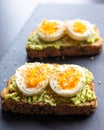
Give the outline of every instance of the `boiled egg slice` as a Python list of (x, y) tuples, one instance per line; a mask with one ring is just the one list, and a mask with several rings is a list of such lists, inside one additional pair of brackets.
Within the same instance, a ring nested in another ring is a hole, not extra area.
[(57, 20), (47, 20), (45, 19), (38, 25), (36, 30), (38, 35), (40, 39), (44, 41), (50, 42), (60, 39), (64, 34), (64, 30), (65, 32), (66, 27), (64, 23), (64, 22)]
[(67, 30), (67, 32), (68, 36), (75, 40), (84, 40), (89, 39), (87, 38), (91, 35), (92, 31), (92, 26), (88, 21), (84, 20), (76, 19), (78, 20), (71, 20), (66, 22)]
[(75, 95), (80, 91), (83, 86), (85, 82), (85, 73), (82, 67), (81, 67), (77, 65), (69, 65), (71, 66), (67, 66), (70, 68), (63, 70), (65, 71), (61, 70), (63, 71), (60, 70), (60, 72), (51, 77), (50, 82), (50, 86), (54, 92), (61, 96), (66, 97), (70, 97)]
[(28, 96), (37, 95), (35, 94), (40, 94), (47, 86), (49, 82), (49, 80), (50, 72), (52, 71), (51, 68), (52, 68), (51, 66), (47, 64), (37, 63), (29, 63), (27, 64), (26, 64), (17, 69), (15, 76), (16, 76), (16, 83), (18, 87), (18, 88), (24, 95)]

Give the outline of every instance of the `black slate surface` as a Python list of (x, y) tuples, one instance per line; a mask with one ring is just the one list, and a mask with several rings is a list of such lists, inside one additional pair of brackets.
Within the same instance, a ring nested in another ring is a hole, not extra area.
[[(104, 69), (104, 47), (103, 50), (100, 54), (93, 57), (88, 56), (84, 57), (68, 57), (64, 59), (50, 58), (43, 60), (41, 60), (41, 62), (45, 62), (68, 63), (77, 64), (86, 67), (91, 71), (93, 72), (95, 79), (95, 91), (98, 98), (98, 100), (99, 104), (97, 110), (90, 116), (52, 116), (54, 115), (43, 116), (31, 115), (15, 114), (7, 112), (2, 112), (1, 105), (0, 106), (0, 130), (29, 130), (36, 129), (40, 130), (55, 129), (60, 130), (58, 129), (64, 130), (62, 129), (69, 130), (103, 130), (104, 122)], [(94, 23), (99, 27), (102, 37), (104, 37), (104, 14), (103, 16), (104, 9), (104, 5), (62, 5), (40, 4), (36, 9), (17, 37), (13, 42), (11, 47), (5, 55), (0, 62), (0, 91), (6, 86), (6, 82), (9, 78), (11, 76), (15, 73), (15, 69), (25, 63), (30, 61), (26, 56), (25, 47), (27, 39), (27, 38), (30, 33), (43, 18), (59, 19), (64, 20), (75, 18), (79, 18), (86, 19), (93, 23)], [(34, 61), (40, 61), (35, 59)], [(101, 82), (99, 85), (99, 81)]]

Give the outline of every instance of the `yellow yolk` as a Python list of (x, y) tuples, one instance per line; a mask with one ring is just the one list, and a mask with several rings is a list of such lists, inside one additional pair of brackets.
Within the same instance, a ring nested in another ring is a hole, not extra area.
[(23, 77), (24, 77), (27, 88), (32, 88), (37, 86), (39, 82), (41, 82), (46, 79), (47, 74), (47, 70), (45, 66), (45, 65), (40, 66), (42, 67), (37, 66), (33, 68), (27, 68), (26, 70), (22, 70)]
[(69, 90), (74, 88), (75, 87), (76, 87), (79, 82), (81, 77), (82, 77), (82, 75), (79, 70), (75, 70), (74, 68), (70, 68), (70, 69), (58, 74), (58, 83), (63, 90), (69, 89)]
[(79, 21), (76, 21), (73, 26), (72, 28), (74, 32), (76, 32), (82, 34), (85, 32), (86, 32), (87, 28), (86, 29), (86, 25)]
[(38, 28), (41, 33), (51, 35), (49, 34), (54, 34), (58, 29), (58, 23), (54, 21), (51, 21), (43, 20), (40, 27)]

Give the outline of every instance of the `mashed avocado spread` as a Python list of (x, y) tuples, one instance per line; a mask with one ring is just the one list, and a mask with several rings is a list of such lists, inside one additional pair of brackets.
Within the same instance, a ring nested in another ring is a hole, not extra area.
[(46, 89), (41, 94), (32, 96), (25, 96), (22, 94), (23, 93), (19, 91), (17, 86), (16, 84), (15, 77), (12, 78), (12, 82), (9, 87), (9, 94), (5, 95), (6, 100), (7, 99), (11, 99), (18, 102), (19, 101), (31, 104), (36, 103), (42, 102), (46, 104), (48, 104), (52, 106), (55, 106), (62, 103), (68, 103), (70, 102), (74, 104), (75, 105), (79, 105), (81, 103), (85, 103), (83, 102), (89, 101), (95, 99), (96, 99), (96, 97), (94, 91), (91, 90), (89, 86), (92, 81), (93, 81), (93, 77), (92, 73), (88, 71), (88, 70), (84, 68), (86, 75), (86, 81), (81, 91), (76, 95), (72, 97), (68, 98), (69, 97), (65, 98), (67, 97), (62, 97), (58, 95), (53, 91), (52, 90), (49, 85), (47, 88), (46, 86)]
[(33, 33), (29, 36), (27, 44), (27, 48), (29, 48), (35, 50), (41, 50), (49, 47), (53, 47), (57, 49), (60, 49), (62, 47), (77, 46), (80, 45), (91, 44), (95, 43), (99, 38), (99, 36), (97, 32), (96, 31), (90, 35), (90, 36), (87, 40), (83, 41), (74, 40), (67, 36), (67, 35), (58, 40), (51, 42), (47, 42), (43, 41), (40, 39), (39, 38), (36, 31), (33, 31), (35, 32), (31, 32)]

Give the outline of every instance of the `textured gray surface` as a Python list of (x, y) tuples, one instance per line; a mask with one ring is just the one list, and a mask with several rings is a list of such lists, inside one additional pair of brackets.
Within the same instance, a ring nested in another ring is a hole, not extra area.
[[(99, 104), (97, 110), (90, 116), (89, 117), (81, 116), (75, 117), (77, 116), (61, 116), (63, 117), (55, 116), (38, 116), (34, 115), (30, 116), (28, 115), (24, 115), (9, 113), (3, 113), (0, 105), (0, 130), (24, 130), (39, 129), (43, 130), (52, 129), (58, 129), (83, 130), (102, 130), (104, 125), (104, 72), (104, 47), (103, 50), (101, 54), (94, 56), (94, 59), (88, 56), (89, 57), (68, 57), (64, 59), (49, 59), (41, 60), (41, 62), (46, 62), (67, 63), (71, 63), (76, 64), (87, 67), (89, 70), (93, 72), (95, 79), (95, 88), (96, 94), (98, 98)], [(102, 37), (104, 37), (104, 19), (103, 15), (104, 9), (104, 5), (53, 5), (46, 4), (38, 6), (38, 7), (33, 13), (31, 17), (21, 31), (21, 32), (13, 42), (11, 47), (5, 55), (0, 62), (0, 92), (6, 85), (6, 84), (5, 80), (9, 80), (7, 79), (14, 74), (16, 68), (20, 66), (26, 62), (29, 61), (26, 56), (25, 47), (25, 43), (26, 45), (27, 38), (30, 33), (43, 18), (61, 19), (65, 20), (75, 18), (79, 18), (86, 19), (94, 23), (99, 27)], [(101, 81), (101, 84), (98, 84), (99, 81)]]

